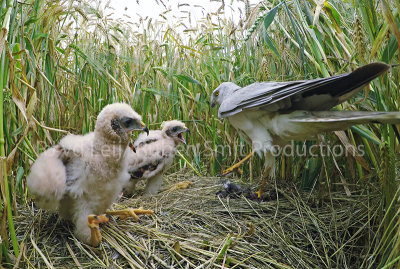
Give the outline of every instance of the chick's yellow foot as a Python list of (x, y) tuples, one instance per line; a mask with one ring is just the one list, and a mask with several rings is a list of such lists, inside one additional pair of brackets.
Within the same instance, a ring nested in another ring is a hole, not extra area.
[(189, 186), (193, 185), (193, 182), (191, 181), (181, 181), (183, 182), (179, 182), (175, 184), (166, 190), (174, 191), (172, 190), (175, 190), (185, 189), (189, 188)]
[(100, 243), (102, 241), (102, 237), (100, 232), (99, 225), (100, 223), (104, 223), (108, 222), (109, 219), (104, 215), (96, 215), (92, 214), (88, 216), (88, 225), (91, 230), (91, 240), (90, 242), (93, 247), (97, 247)]
[(222, 176), (224, 176), (232, 173), (236, 171), (241, 175), (243, 174), (243, 172), (240, 168), (241, 164), (242, 165), (253, 156), (254, 152), (255, 151), (253, 151), (240, 161), (222, 172), (221, 173)]
[(115, 215), (119, 216), (121, 220), (123, 220), (129, 217), (133, 217), (137, 222), (139, 219), (138, 214), (143, 214), (154, 215), (154, 212), (151, 210), (146, 210), (141, 207), (138, 209), (128, 208), (120, 210), (107, 211), (106, 214), (112, 215), (115, 216)]

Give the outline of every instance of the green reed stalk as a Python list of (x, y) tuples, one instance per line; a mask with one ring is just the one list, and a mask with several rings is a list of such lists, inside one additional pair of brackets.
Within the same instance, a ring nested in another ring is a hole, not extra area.
[[(0, 63), (0, 70), (4, 70), (0, 74), (0, 157), (2, 160), (1, 166), (2, 164), (2, 175), (0, 175), (3, 179), (4, 185), (3, 183), (4, 188), (6, 208), (8, 225), (12, 244), (15, 256), (19, 256), (19, 247), (15, 232), (11, 207), (11, 203), (12, 203), (9, 190), (9, 185), (7, 171), (7, 166), (5, 149), (4, 128), (4, 115), (3, 111), (4, 107), (4, 98), (3, 91), (7, 86), (7, 78), (8, 62), (6, 59), (6, 55), (5, 51), (9, 47), (5, 46), (1, 54)], [(2, 27), (2, 31), (4, 31), (8, 34), (11, 13), (14, 5), (14, 1), (7, 1), (7, 11), (3, 23)]]

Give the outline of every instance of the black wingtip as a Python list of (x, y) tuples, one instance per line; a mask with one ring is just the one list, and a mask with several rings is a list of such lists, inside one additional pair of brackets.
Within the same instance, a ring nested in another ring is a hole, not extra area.
[(319, 84), (316, 86), (311, 86), (302, 94), (303, 98), (329, 93), (333, 98), (331, 103), (327, 102), (316, 103), (306, 102), (298, 106), (304, 109), (311, 110), (323, 110), (328, 109), (347, 100), (356, 94), (371, 81), (375, 79), (389, 70), (390, 66), (384, 63), (379, 62), (375, 62), (360, 67), (350, 73), (335, 76), (328, 78), (317, 80)]
[(384, 63), (379, 62), (375, 62), (360, 67), (355, 70), (349, 74), (345, 80), (347, 83), (346, 87), (348, 92), (359, 87), (367, 85), (368, 83), (383, 74), (387, 72), (390, 68), (390, 66)]
[(355, 75), (360, 74), (362, 77), (367, 78), (371, 78), (368, 80), (371, 80), (377, 77), (386, 72), (390, 69), (390, 65), (380, 62), (373, 62), (375, 63), (371, 63), (358, 68), (352, 72), (352, 76), (353, 74)]

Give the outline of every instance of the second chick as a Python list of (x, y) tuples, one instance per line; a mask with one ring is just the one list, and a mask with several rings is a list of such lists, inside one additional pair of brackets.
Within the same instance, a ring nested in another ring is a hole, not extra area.
[(134, 144), (135, 152), (133, 150), (129, 150), (127, 154), (128, 164), (128, 171), (130, 175), (130, 180), (124, 189), (124, 194), (132, 195), (135, 190), (136, 184), (141, 180), (145, 180), (147, 181), (144, 193), (146, 195), (150, 195), (157, 194), (161, 189), (163, 181), (163, 173), (171, 166), (179, 144), (182, 143), (187, 144), (182, 134), (190, 131), (181, 121), (175, 120), (164, 122), (161, 130), (150, 131), (148, 136), (140, 134)]

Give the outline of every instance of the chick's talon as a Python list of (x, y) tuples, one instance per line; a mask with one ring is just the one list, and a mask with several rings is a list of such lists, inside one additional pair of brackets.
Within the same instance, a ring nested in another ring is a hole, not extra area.
[(120, 210), (108, 211), (105, 213), (107, 214), (115, 216), (115, 215), (119, 216), (121, 220), (123, 220), (129, 217), (131, 217), (135, 219), (135, 221), (139, 221), (139, 217), (136, 215), (141, 214), (143, 214), (154, 215), (154, 214), (153, 210), (146, 210), (141, 207), (137, 209), (129, 208), (128, 208)]
[(192, 181), (183, 181), (181, 182), (180, 182), (176, 184), (175, 185), (175, 189), (186, 189), (190, 187), (190, 186), (194, 184), (193, 183)]
[(192, 181), (182, 181), (180, 182), (179, 182), (164, 190), (165, 191), (172, 191), (176, 190), (187, 189), (194, 184)]
[(131, 150), (136, 153), (136, 149), (133, 142), (131, 140), (128, 145)]
[(88, 227), (90, 228), (91, 232), (91, 238), (90, 242), (93, 247), (97, 247), (100, 243), (102, 240), (102, 236), (99, 228), (99, 224), (108, 222), (109, 219), (104, 215), (96, 215), (92, 214), (88, 216)]

